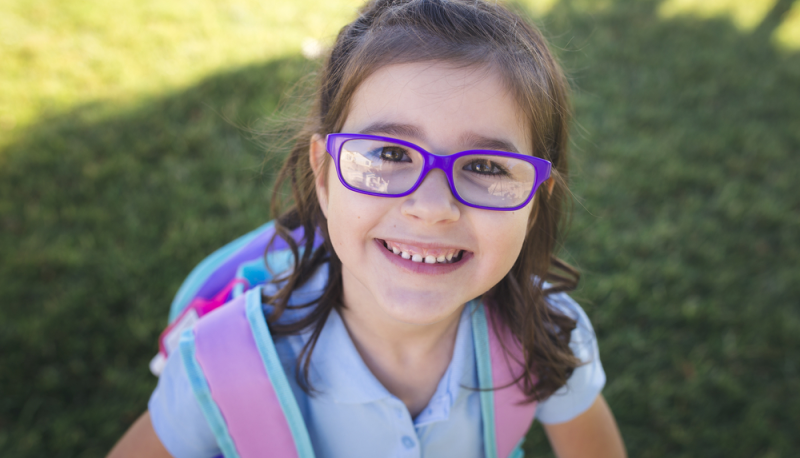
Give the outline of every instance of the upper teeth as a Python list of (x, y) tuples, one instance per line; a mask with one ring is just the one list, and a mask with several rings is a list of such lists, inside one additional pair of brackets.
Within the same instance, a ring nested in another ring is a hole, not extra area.
[(410, 250), (402, 249), (390, 242), (384, 242), (384, 246), (395, 254), (400, 256), (405, 259), (413, 261), (413, 262), (433, 264), (438, 263), (450, 263), (456, 255), (461, 252), (459, 250), (450, 250), (446, 253), (432, 254), (427, 254), (425, 255), (417, 253), (412, 253)]

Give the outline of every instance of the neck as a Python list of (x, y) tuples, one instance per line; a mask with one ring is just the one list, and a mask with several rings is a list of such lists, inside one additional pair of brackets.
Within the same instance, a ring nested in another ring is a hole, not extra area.
[(355, 345), (366, 365), (387, 390), (405, 403), (413, 418), (426, 407), (451, 361), (461, 313), (463, 306), (454, 313), (435, 323), (421, 325), (398, 322), (381, 311), (379, 307), (367, 304), (351, 303), (345, 301), (347, 305), (342, 311), (342, 318)]
[(433, 324), (425, 325), (409, 324), (373, 316), (368, 316), (350, 307), (346, 307), (342, 312), (342, 317), (351, 336), (360, 352), (371, 353), (380, 352), (396, 361), (411, 360), (438, 352), (443, 345), (452, 348), (458, 327), (462, 306), (457, 312), (443, 320)]

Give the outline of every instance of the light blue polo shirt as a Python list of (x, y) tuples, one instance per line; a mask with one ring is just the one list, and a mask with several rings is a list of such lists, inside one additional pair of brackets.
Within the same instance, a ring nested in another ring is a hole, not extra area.
[[(338, 312), (331, 311), (312, 354), (308, 372), (315, 392), (310, 396), (299, 387), (294, 376), (297, 356), (311, 333), (276, 338), (276, 348), (308, 429), (316, 457), (441, 457), (482, 458), (484, 453), (479, 392), (471, 388), (478, 386), (470, 316), (466, 307), (461, 315), (452, 359), (428, 405), (416, 418), (412, 418), (402, 401), (387, 391), (368, 369), (354, 345)], [(197, 458), (214, 457), (221, 453), (190, 386), (180, 352), (174, 352), (170, 356), (148, 405), (154, 429), (167, 450), (176, 458)], [(543, 423), (560, 423), (576, 417), (591, 405), (605, 383), (605, 376), (600, 361), (595, 337), (588, 319), (582, 309), (564, 293), (548, 297), (550, 304), (578, 321), (578, 327), (573, 331), (571, 347), (576, 356), (586, 363), (575, 370), (566, 386), (538, 405), (536, 418)], [(322, 267), (311, 280), (293, 295), (292, 302), (301, 303), (319, 295), (327, 280), (327, 267)], [(298, 311), (287, 311), (281, 320), (296, 320)]]

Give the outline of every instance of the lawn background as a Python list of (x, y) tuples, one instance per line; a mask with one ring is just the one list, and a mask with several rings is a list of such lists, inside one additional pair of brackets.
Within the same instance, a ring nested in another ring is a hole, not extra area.
[[(211, 251), (271, 218), (266, 206), (273, 171), (286, 149), (278, 137), (254, 138), (250, 128), (279, 130), (297, 113), (278, 108), (301, 104), (302, 83), (319, 63), (302, 55), (330, 43), (337, 28), (354, 15), (358, 1), (107, 1), (7, 0), (0, 7), (0, 310), (0, 456), (101, 457), (145, 407), (156, 380), (147, 370), (172, 297), (188, 271)], [(595, 324), (608, 381), (604, 393), (614, 411), (632, 457), (788, 457), (800, 449), (800, 306), (800, 52), (800, 1), (774, 0), (531, 0), (515, 4), (544, 28), (572, 79), (574, 91), (573, 190), (576, 197), (574, 224), (561, 255), (582, 268), (584, 280), (575, 295)], [(551, 456), (538, 424), (529, 435), (527, 456)]]

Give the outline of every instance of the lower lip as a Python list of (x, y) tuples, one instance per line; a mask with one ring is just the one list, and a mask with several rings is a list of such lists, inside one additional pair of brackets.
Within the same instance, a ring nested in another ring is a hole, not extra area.
[(460, 261), (453, 263), (440, 263), (430, 264), (423, 262), (415, 262), (409, 259), (405, 259), (387, 250), (382, 241), (374, 239), (379, 251), (383, 253), (389, 261), (406, 270), (415, 273), (429, 275), (441, 275), (450, 273), (460, 268), (473, 257), (473, 253), (469, 252), (464, 252), (461, 257)]

